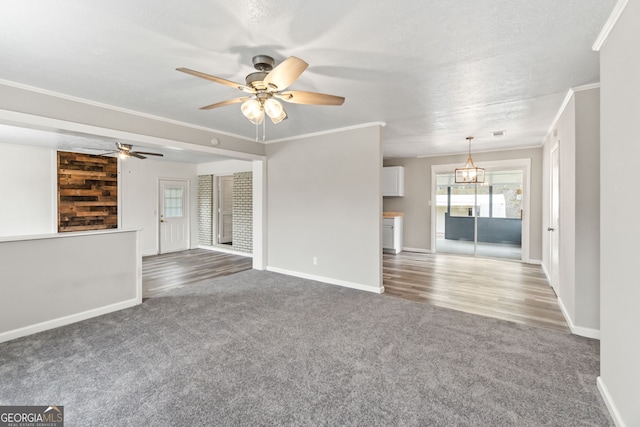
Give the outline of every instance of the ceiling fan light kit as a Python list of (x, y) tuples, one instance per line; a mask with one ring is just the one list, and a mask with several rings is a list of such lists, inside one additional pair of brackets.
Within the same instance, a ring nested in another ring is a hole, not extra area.
[(313, 105), (343, 105), (345, 97), (304, 91), (283, 91), (288, 87), (305, 71), (308, 66), (306, 62), (294, 56), (290, 57), (276, 66), (273, 58), (266, 55), (255, 55), (252, 60), (254, 67), (257, 71), (246, 76), (244, 84), (237, 83), (221, 78), (186, 68), (177, 68), (178, 71), (238, 89), (252, 95), (227, 100), (212, 104), (200, 109), (211, 109), (242, 102), (241, 112), (250, 122), (256, 125), (264, 124), (265, 113), (275, 125), (286, 119), (288, 115), (280, 100), (291, 103)]
[(471, 154), (471, 142), (474, 138), (471, 136), (466, 138), (468, 141), (468, 158), (466, 163), (463, 168), (455, 168), (455, 183), (466, 184), (471, 184), (484, 183), (485, 179), (485, 169), (476, 167), (473, 161)]

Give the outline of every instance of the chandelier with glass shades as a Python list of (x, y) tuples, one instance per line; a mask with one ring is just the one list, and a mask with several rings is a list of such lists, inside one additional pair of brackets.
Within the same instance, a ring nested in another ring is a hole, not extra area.
[(466, 163), (463, 168), (455, 168), (455, 183), (470, 184), (480, 183), (484, 183), (485, 179), (485, 169), (477, 167), (474, 163), (471, 154), (471, 141), (474, 139), (473, 135), (466, 138), (468, 141), (468, 158)]

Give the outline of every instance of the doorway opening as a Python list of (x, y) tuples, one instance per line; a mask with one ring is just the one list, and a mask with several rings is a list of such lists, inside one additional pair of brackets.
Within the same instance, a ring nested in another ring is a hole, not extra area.
[(253, 253), (253, 171), (242, 171), (232, 173), (204, 175), (199, 175), (198, 202), (198, 224), (199, 228), (198, 241), (200, 247), (226, 252), (249, 255)]
[(528, 202), (527, 185), (528, 171), (526, 167), (505, 164), (500, 166), (486, 167), (485, 184), (456, 184), (453, 169), (445, 169), (434, 173), (435, 189), (435, 199), (433, 217), (435, 221), (435, 252), (446, 253), (505, 259), (523, 260), (529, 256), (525, 248), (528, 237), (524, 216)]

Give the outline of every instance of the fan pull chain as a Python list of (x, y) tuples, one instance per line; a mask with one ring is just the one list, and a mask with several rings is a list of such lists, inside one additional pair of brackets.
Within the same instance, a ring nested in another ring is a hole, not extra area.
[(266, 138), (266, 120), (263, 120), (263, 135), (262, 142), (264, 142)]
[(256, 122), (256, 134), (255, 141), (258, 142), (259, 142), (259, 129), (258, 131), (259, 126)]

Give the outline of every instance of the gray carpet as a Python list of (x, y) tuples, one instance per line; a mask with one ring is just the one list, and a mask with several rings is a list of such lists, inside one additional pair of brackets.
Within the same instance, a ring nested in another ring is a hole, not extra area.
[(66, 426), (199, 426), (203, 425), (248, 426), (268, 425), (455, 426), (613, 426), (594, 384), (599, 370), (599, 345), (597, 341), (407, 301), (266, 272), (252, 270), (167, 292), (137, 307), (1, 344), (0, 349), (0, 405), (65, 405)]

